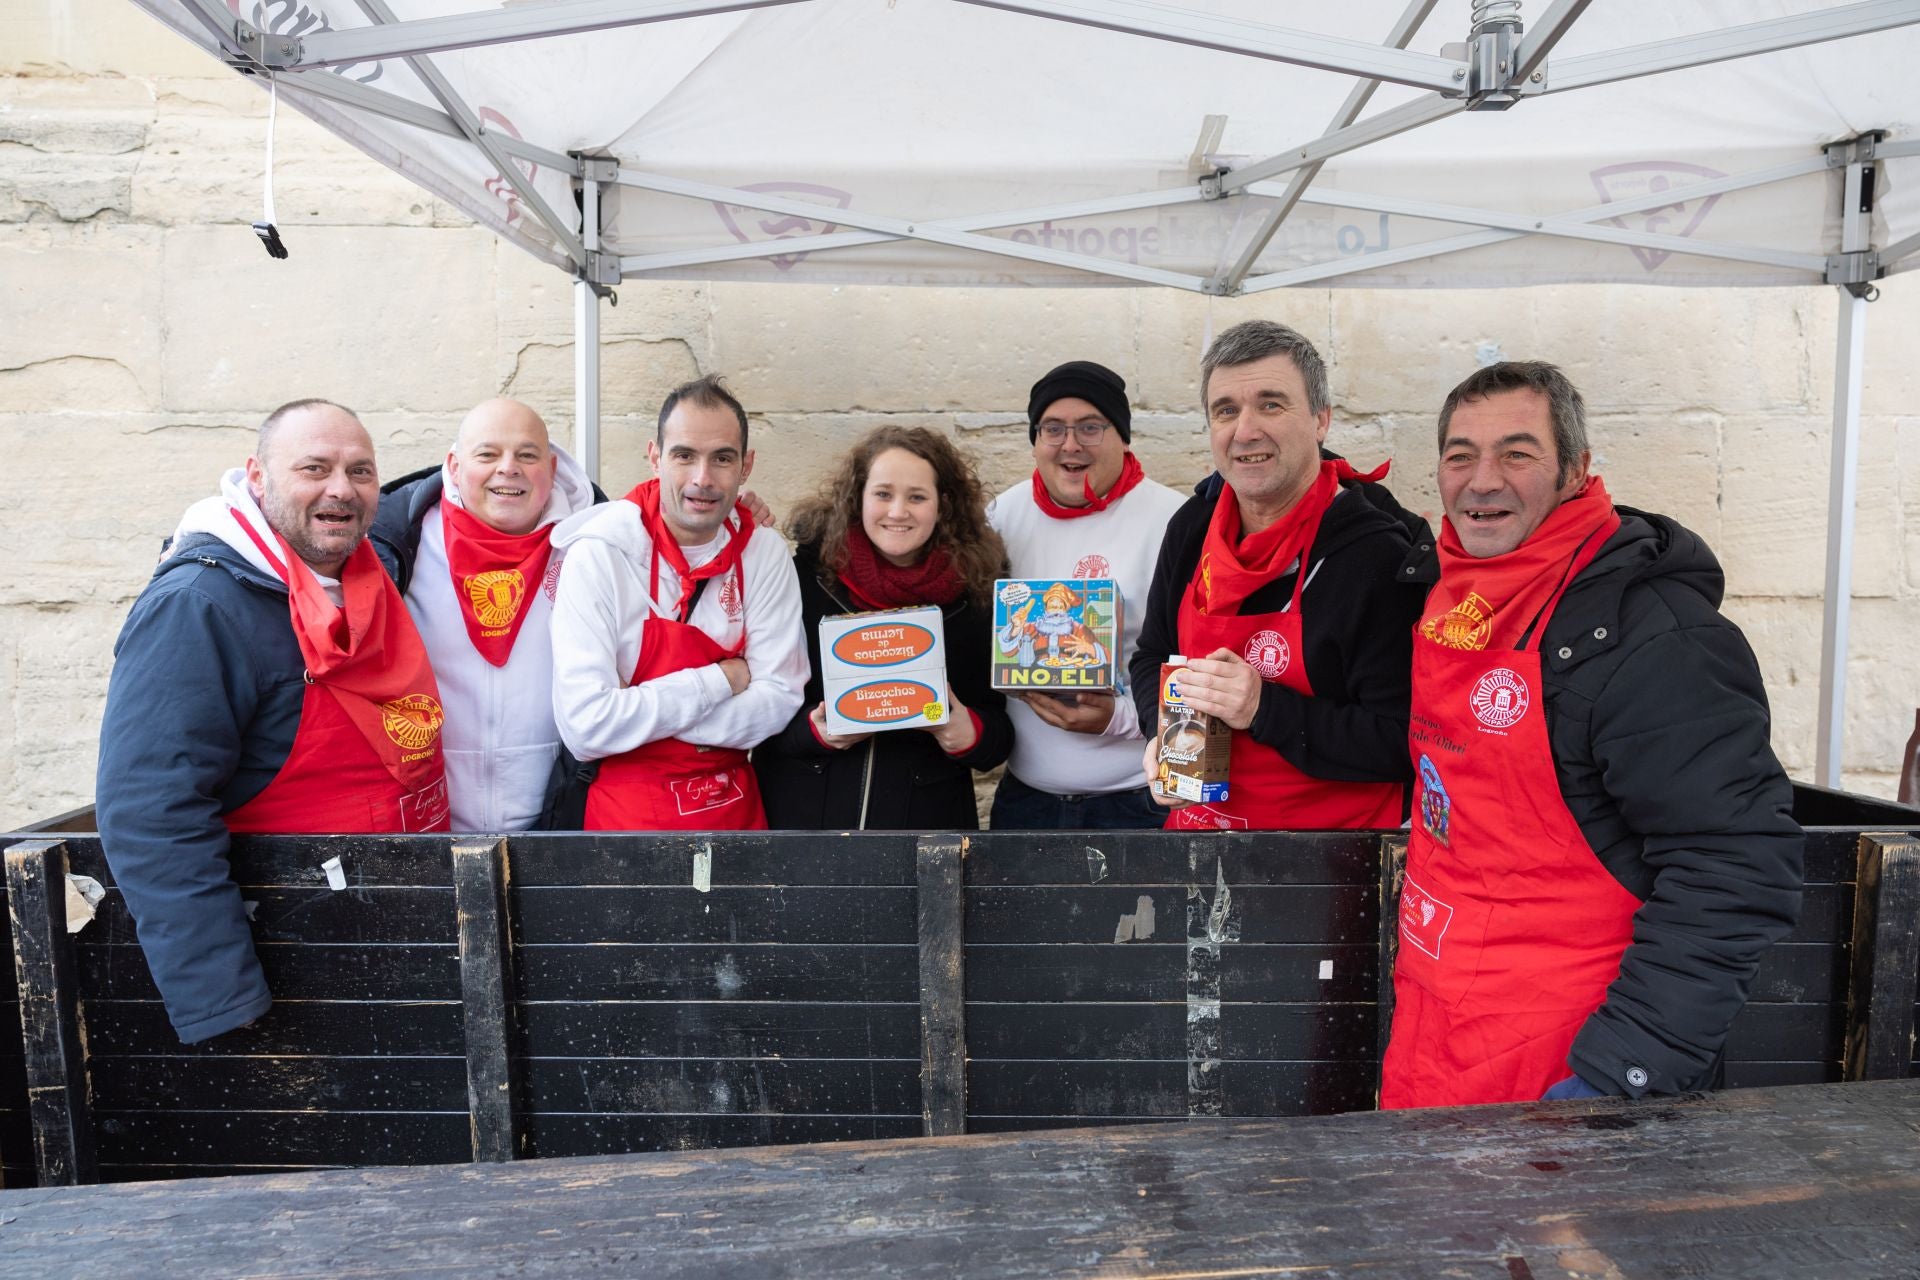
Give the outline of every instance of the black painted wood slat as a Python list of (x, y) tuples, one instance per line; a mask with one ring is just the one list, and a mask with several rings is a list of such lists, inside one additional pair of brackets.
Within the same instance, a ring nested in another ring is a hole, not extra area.
[(919, 999), (918, 948), (911, 944), (806, 945), (769, 943), (607, 943), (519, 945), (515, 951), (519, 999), (708, 1000), (911, 1003)]
[(520, 1009), (528, 1057), (684, 1057), (883, 1058), (919, 1061), (919, 1005), (769, 1003), (734, 1002), (527, 1002)]
[[(1184, 945), (1187, 889), (1185, 883), (1160, 886), (1094, 886), (1070, 889), (1052, 887), (968, 889), (966, 914), (966, 943), (1113, 943), (1126, 940)], [(1376, 943), (1377, 897), (1374, 886), (1238, 886), (1229, 881), (1241, 943)], [(1142, 938), (1139, 922), (1151, 912), (1151, 932)]]
[(100, 1152), (104, 1163), (320, 1164), (324, 1165), (468, 1163), (470, 1156), (469, 1121), (464, 1109), (447, 1112), (340, 1111), (97, 1111)]
[(467, 1106), (465, 1066), (459, 1058), (350, 1057), (331, 1055), (215, 1057), (155, 1055), (143, 1056), (96, 1056), (90, 1063), (95, 1102), (99, 1109), (117, 1111), (199, 1111), (244, 1112), (285, 1110), (370, 1111), (461, 1111)]
[(920, 1116), (806, 1115), (594, 1115), (537, 1113), (527, 1116), (529, 1154), (544, 1159), (554, 1157), (676, 1151), (907, 1138), (920, 1135)]
[[(1169, 885), (1186, 883), (1190, 873), (1188, 842), (1156, 832), (987, 832), (969, 836), (968, 887)], [(1208, 858), (1219, 857), (1228, 885), (1372, 885), (1379, 865), (1377, 835), (1360, 832), (1302, 834), (1270, 832), (1208, 835)]]
[(79, 994), (66, 924), (66, 851), (61, 841), (24, 841), (5, 848), (4, 858), (35, 1163), (40, 1186), (89, 1184), (97, 1179), (95, 1138), (86, 1081), (87, 1044), (79, 1020)]
[(181, 1045), (158, 1001), (87, 1001), (89, 1052), (94, 1055), (162, 1053), (212, 1057), (253, 1055), (288, 1056), (319, 1052), (344, 1056), (395, 1055), (465, 1058), (459, 1002), (382, 1002), (376, 1001), (280, 1000), (255, 1023), (197, 1044)]
[[(252, 928), (257, 941), (339, 945), (450, 944), (456, 941), (454, 901), (452, 887), (376, 886), (333, 891), (323, 883), (318, 888), (242, 888), (242, 898), (252, 904)], [(134, 923), (117, 888), (108, 890), (85, 934), (90, 945), (138, 945)]]
[(713, 943), (739, 941), (797, 944), (915, 943), (914, 890), (906, 887), (791, 886), (770, 888), (714, 887), (704, 894), (690, 885), (651, 887), (544, 888), (517, 886), (514, 894), (515, 936), (522, 944), (619, 942)]
[(692, 884), (692, 860), (696, 853), (710, 851), (707, 875), (713, 887), (793, 885), (912, 887), (915, 883), (915, 836), (889, 833), (726, 833), (615, 836), (589, 833), (522, 833), (513, 839), (514, 883), (523, 888), (571, 887), (595, 885), (687, 887)]
[(1920, 841), (1908, 836), (1865, 834), (1859, 838), (1858, 891), (1852, 937), (1852, 966), (1848, 1000), (1849, 1025), (1845, 1055), (1845, 1076), (1851, 1080), (1903, 1078), (1910, 1073), (1916, 1050), (1914, 1038), (1916, 986), (1920, 984)]
[(908, 1060), (711, 1059), (539, 1058), (525, 1063), (526, 1085), (544, 1113), (719, 1114), (832, 1114), (906, 1117), (919, 1121), (921, 1110), (919, 1062)]
[(963, 862), (970, 846), (970, 838), (923, 836), (917, 846), (918, 883), (917, 894), (919, 953), (922, 1121), (926, 1137), (941, 1137), (964, 1133), (967, 1104), (965, 1004), (963, 962)]
[[(321, 864), (338, 856), (351, 889), (375, 887), (452, 887), (451, 868), (445, 837), (384, 834), (380, 835), (246, 835), (233, 837), (229, 858), (235, 882), (243, 888), (328, 889), (329, 880)], [(110, 887), (115, 884), (97, 835), (67, 837), (72, 871), (91, 876)]]
[(1727, 1039), (1728, 1062), (1815, 1062), (1840, 1061), (1845, 1045), (1845, 1006), (1834, 1004), (1750, 1004), (1736, 1017)]
[(504, 839), (454, 842), (451, 849), (458, 928), (464, 1038), (467, 1069), (472, 1158), (476, 1163), (513, 1160), (520, 1146), (516, 1132), (514, 1065), (509, 1052), (514, 1007), (508, 997), (514, 986), (507, 900), (508, 870), (507, 843)]
[[(339, 944), (259, 941), (255, 946), (268, 987), (277, 1000), (316, 999), (413, 1001), (451, 1001), (460, 999), (459, 956), (455, 943)], [(76, 938), (75, 954), (82, 989), (90, 1000), (158, 1000), (158, 993), (140, 947), (129, 944), (93, 944), (88, 929)]]
[[(1396, 835), (1383, 838), (1381, 845), (1381, 875), (1378, 883), (1377, 984), (1375, 991), (1375, 1031), (1373, 1053), (1377, 1065), (1383, 1059), (1390, 1039), (1395, 1005), (1393, 981), (1400, 939), (1399, 906), (1409, 844), (1405, 837)], [(1374, 1097), (1377, 1102), (1381, 1077), (1376, 1064)]]
[[(1188, 1059), (1188, 1005), (1184, 1002), (1154, 1003), (1058, 1004), (1038, 1008), (1023, 1004), (972, 1003), (968, 1008), (969, 1046), (973, 1059)], [(1294, 1005), (1222, 1002), (1220, 1016), (1220, 1056), (1223, 1060), (1244, 1059), (1302, 1061), (1370, 1061), (1374, 1055), (1375, 1011), (1372, 1004), (1330, 1005)]]

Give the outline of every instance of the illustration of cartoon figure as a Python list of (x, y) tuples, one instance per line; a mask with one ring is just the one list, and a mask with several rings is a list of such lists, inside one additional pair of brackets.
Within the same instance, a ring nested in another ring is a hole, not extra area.
[(1030, 598), (1026, 603), (1010, 613), (1006, 624), (997, 634), (998, 647), (1002, 655), (1016, 655), (1020, 668), (1031, 668), (1037, 659), (1034, 640), (1035, 628), (1028, 620), (1034, 603)]
[[(1094, 635), (1073, 611), (1087, 602), (1087, 598), (1057, 581), (1042, 595), (1043, 615), (1031, 625), (1037, 633), (1047, 637), (1046, 665), (1057, 667), (1065, 665), (1099, 665), (1107, 662), (1107, 652)], [(1063, 657), (1063, 643), (1067, 653)]]

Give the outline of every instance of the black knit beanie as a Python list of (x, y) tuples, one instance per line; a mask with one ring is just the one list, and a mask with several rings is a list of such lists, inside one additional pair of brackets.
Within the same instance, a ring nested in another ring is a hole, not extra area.
[(1037, 439), (1038, 425), (1047, 408), (1058, 399), (1073, 397), (1088, 401), (1111, 423), (1123, 441), (1131, 444), (1131, 412), (1124, 379), (1110, 369), (1091, 361), (1073, 361), (1058, 366), (1039, 379), (1031, 389), (1028, 409), (1030, 445)]

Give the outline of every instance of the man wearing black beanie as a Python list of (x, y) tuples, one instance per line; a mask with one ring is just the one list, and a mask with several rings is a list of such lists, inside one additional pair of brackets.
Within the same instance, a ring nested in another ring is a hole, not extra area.
[[(1033, 475), (993, 499), (988, 518), (1007, 545), (1013, 578), (1108, 579), (1115, 581), (1124, 629), (1116, 666), (1123, 679), (1136, 642), (1164, 526), (1183, 501), (1173, 490), (1147, 479), (1130, 447), (1132, 419), (1124, 378), (1092, 361), (1071, 361), (1049, 371), (1033, 385), (1028, 404), (1029, 435), (1036, 465)], [(1078, 692), (1071, 701), (1049, 694), (1017, 695), (1008, 702), (1016, 732), (1014, 751), (995, 798), (989, 825), (999, 829), (1156, 828), (1166, 819), (1148, 794), (1140, 775), (1141, 733), (1134, 701), (1125, 688), (1120, 693)]]

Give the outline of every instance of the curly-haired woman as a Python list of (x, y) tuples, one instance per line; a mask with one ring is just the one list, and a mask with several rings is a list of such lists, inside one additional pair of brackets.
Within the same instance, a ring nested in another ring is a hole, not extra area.
[[(925, 428), (879, 427), (856, 445), (816, 494), (798, 505), (787, 524), (794, 541), (811, 672), (802, 709), (782, 732), (755, 749), (754, 760), (771, 828), (956, 830), (978, 827), (972, 776), (1003, 764), (1012, 746), (1012, 731), (1003, 696), (989, 687), (993, 582), (1007, 570), (1003, 543), (986, 521), (984, 495), (972, 468), (947, 439)], [(947, 724), (875, 734), (836, 735), (825, 726), (818, 625), (821, 617), (930, 604), (942, 608), (950, 698)]]

